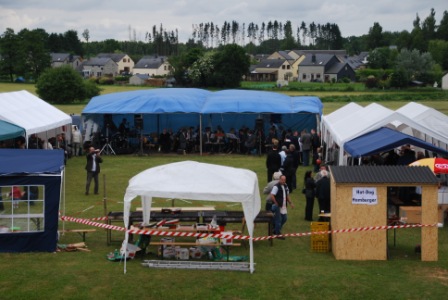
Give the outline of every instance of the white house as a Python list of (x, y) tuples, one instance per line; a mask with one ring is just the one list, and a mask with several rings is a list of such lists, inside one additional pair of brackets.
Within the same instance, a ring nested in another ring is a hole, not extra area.
[(170, 74), (173, 67), (170, 65), (166, 56), (145, 56), (136, 63), (134, 67), (133, 74), (145, 74), (151, 76), (166, 76)]
[(446, 74), (442, 77), (442, 89), (447, 90), (448, 90), (448, 73)]

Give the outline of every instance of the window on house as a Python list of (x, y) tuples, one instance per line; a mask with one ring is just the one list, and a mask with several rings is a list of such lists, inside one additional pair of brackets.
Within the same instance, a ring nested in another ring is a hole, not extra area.
[(3, 207), (2, 215), (0, 213), (0, 234), (27, 232), (43, 232), (44, 230), (45, 219), (44, 215), (45, 209), (45, 187), (42, 185), (16, 185), (14, 186), (0, 186), (0, 200)]
[(124, 57), (123, 62), (126, 63), (127, 61), (126, 57), (125, 59)]
[(288, 71), (291, 67), (290, 65), (287, 65), (287, 66)]
[(287, 68), (286, 67), (285, 65), (282, 65), (282, 68), (283, 70)]
[(308, 76), (304, 73), (302, 77), (304, 79), (308, 78), (306, 77)]
[(319, 79), (321, 78), (321, 74), (319, 73), (320, 74), (316, 74), (316, 78)]

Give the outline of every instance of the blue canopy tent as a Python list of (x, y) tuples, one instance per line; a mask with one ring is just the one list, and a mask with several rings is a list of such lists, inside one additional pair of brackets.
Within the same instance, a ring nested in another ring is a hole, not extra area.
[(1, 120), (0, 121), (0, 141), (11, 139), (21, 136), (25, 136), (25, 131), (23, 128), (8, 122)]
[[(59, 150), (34, 150), (0, 149), (0, 187), (1, 191), (0, 208), (0, 252), (29, 252), (33, 251), (52, 252), (56, 250), (57, 244), (58, 216), (64, 166), (64, 152)], [(16, 198), (16, 189), (21, 193), (21, 198)]]
[(345, 144), (345, 151), (353, 157), (358, 157), (367, 156), (383, 152), (385, 152), (405, 144), (409, 144), (444, 155), (448, 155), (448, 151), (442, 149), (422, 140), (386, 127), (383, 127), (351, 140)]
[[(256, 120), (262, 119), (266, 131), (272, 122), (279, 123), (285, 128), (304, 129), (319, 128), (319, 122), (322, 111), (322, 104), (317, 97), (290, 97), (286, 95), (272, 92), (239, 90), (226, 90), (215, 92), (200, 89), (180, 88), (171, 89), (154, 89), (108, 94), (92, 98), (81, 114), (86, 119), (94, 119), (96, 123), (104, 125), (105, 116), (114, 123), (119, 123), (124, 117), (128, 120), (140, 115), (143, 120), (143, 132), (148, 133), (153, 132), (160, 133), (163, 128), (170, 128), (176, 131), (181, 128), (191, 126), (195, 128), (206, 126), (214, 128), (220, 126), (225, 130), (232, 128), (237, 129), (243, 126), (254, 128)], [(136, 126), (130, 122), (131, 127)]]

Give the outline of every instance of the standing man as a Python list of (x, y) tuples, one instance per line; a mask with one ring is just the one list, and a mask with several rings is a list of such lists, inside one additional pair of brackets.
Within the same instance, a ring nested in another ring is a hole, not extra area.
[[(283, 226), (287, 220), (287, 203), (289, 203), (293, 209), (294, 205), (291, 201), (289, 197), (289, 192), (288, 187), (286, 184), (286, 176), (282, 175), (279, 180), (278, 184), (273, 187), (271, 193), (272, 206), (272, 210), (274, 214), (274, 235), (281, 235), (281, 230)], [(280, 239), (286, 239), (283, 237), (277, 237)]]
[(331, 210), (331, 192), (330, 181), (328, 173), (326, 170), (321, 170), (320, 173), (321, 179), (319, 179), (316, 183), (316, 193), (315, 195), (318, 200), (319, 208), (321, 213), (322, 211), (328, 214)]
[(87, 163), (85, 168), (87, 172), (86, 188), (85, 195), (89, 194), (91, 180), (94, 179), (94, 194), (98, 194), (98, 175), (100, 172), (100, 164), (103, 160), (100, 156), (100, 150), (90, 146), (88, 154), (86, 155)]
[(308, 166), (309, 164), (310, 152), (312, 149), (312, 147), (311, 134), (308, 133), (306, 129), (305, 128), (302, 132), (300, 140), (302, 144), (302, 150), (303, 162), (303, 166)]
[(279, 154), (278, 147), (278, 140), (274, 139), (272, 141), (273, 145), (271, 150), (268, 153), (266, 158), (267, 178), (267, 182), (269, 182), (272, 180), (273, 176), (274, 173), (279, 171), (281, 166), (281, 158)]

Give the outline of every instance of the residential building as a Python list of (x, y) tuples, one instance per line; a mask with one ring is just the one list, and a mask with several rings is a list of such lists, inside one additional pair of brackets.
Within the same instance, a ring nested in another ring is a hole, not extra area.
[(91, 77), (112, 76), (116, 76), (118, 73), (118, 64), (111, 59), (106, 57), (102, 58), (94, 57), (82, 63), (82, 73), (84, 77)]
[(134, 67), (133, 74), (145, 74), (151, 76), (166, 76), (170, 74), (172, 70), (172, 66), (170, 65), (166, 56), (145, 56), (136, 63)]
[(349, 78), (353, 82), (355, 79), (355, 72), (350, 64), (332, 54), (311, 53), (313, 54), (305, 54), (305, 57), (299, 65), (298, 77), (298, 81), (305, 82), (330, 82), (334, 80), (336, 81), (345, 77)]
[(51, 67), (56, 68), (54, 67), (59, 67), (65, 65), (70, 65), (73, 69), (78, 70), (82, 63), (82, 60), (80, 56), (75, 55), (68, 53), (50, 53), (51, 59)]
[(111, 58), (118, 66), (118, 73), (115, 75), (124, 74), (132, 74), (135, 63), (134, 62), (127, 54), (121, 53), (101, 53), (96, 56), (99, 58)]
[(283, 59), (263, 59), (260, 63), (256, 65), (251, 67), (250, 73), (247, 80), (252, 81), (270, 81), (285, 80), (289, 81), (292, 79), (293, 75), (290, 61)]

